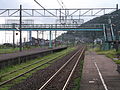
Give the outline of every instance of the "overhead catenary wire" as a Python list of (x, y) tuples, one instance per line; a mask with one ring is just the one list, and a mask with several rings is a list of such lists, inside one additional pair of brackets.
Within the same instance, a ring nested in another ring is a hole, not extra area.
[(66, 7), (63, 1), (61, 0), (60, 0), (62, 4), (63, 7), (65, 8)]
[(60, 0), (57, 0), (58, 4), (63, 8), (62, 4), (58, 1)]
[(61, 9), (65, 9), (65, 5), (63, 1), (62, 0), (58, 1), (60, 0), (57, 0), (58, 4), (63, 8)]
[[(62, 10), (59, 10), (60, 14), (60, 22), (61, 24), (61, 19), (63, 19), (63, 21), (65, 17), (65, 24), (66, 22), (67, 16), (66, 12), (66, 8), (64, 2), (62, 0), (58, 1), (60, 0), (57, 0), (58, 4), (62, 7), (63, 11), (65, 8), (65, 13), (62, 12)], [(61, 16), (62, 14), (66, 16)]]
[(55, 15), (51, 12), (44, 8), (38, 1), (34, 0), (36, 3), (46, 11), (52, 15), (56, 17), (58, 16)]
[[(64, 10), (65, 8), (65, 14), (64, 12), (65, 17), (64, 15), (65, 19), (65, 23), (67, 19), (67, 17), (71, 17), (73, 16), (68, 14), (69, 12), (70, 11), (66, 10), (66, 7), (63, 1), (64, 0), (60, 0), (59, 3), (61, 2), (62, 5), (61, 5)], [(75, 22), (73, 18), (70, 19), (74, 21), (72, 22)], [(57, 0), (57, 1), (58, 1), (59, 0)]]

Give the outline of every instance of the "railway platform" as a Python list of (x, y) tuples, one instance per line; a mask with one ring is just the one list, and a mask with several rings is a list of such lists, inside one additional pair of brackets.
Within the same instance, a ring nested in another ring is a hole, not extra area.
[(12, 65), (19, 64), (23, 62), (27, 62), (25, 61), (33, 59), (40, 57), (47, 55), (47, 54), (62, 50), (66, 49), (68, 47), (63, 46), (65, 47), (54, 47), (50, 49), (51, 48), (36, 48), (28, 50), (23, 50), (22, 52), (18, 52), (6, 54), (0, 54), (0, 69), (4, 68), (4, 67)]
[(56, 50), (61, 49), (66, 47), (55, 47), (51, 49), (47, 48), (35, 48), (27, 50), (23, 50), (22, 52), (17, 52), (5, 54), (0, 54), (0, 62), (3, 60), (8, 60), (6, 59), (13, 58), (23, 56), (30, 55), (43, 52)]
[(81, 82), (81, 85), (80, 90), (120, 90), (120, 73), (119, 73), (116, 71), (117, 67), (117, 65), (110, 59), (103, 55), (98, 55), (94, 52), (87, 51), (85, 56), (83, 70)]

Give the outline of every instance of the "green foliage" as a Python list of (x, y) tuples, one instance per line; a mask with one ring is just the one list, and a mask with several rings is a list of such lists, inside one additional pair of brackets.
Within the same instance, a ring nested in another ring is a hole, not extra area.
[(111, 58), (111, 59), (116, 57), (116, 52), (113, 48), (112, 50), (108, 50), (104, 51), (105, 50), (100, 50), (96, 51), (97, 53), (101, 55), (105, 55), (110, 58)]
[(18, 48), (13, 49), (15, 48), (2, 48), (4, 49), (0, 49), (0, 54), (8, 53), (12, 53), (18, 51), (20, 49)]
[[(0, 54), (11, 53), (13, 53), (20, 50), (19, 49), (17, 46), (16, 48), (10, 47), (3, 47), (5, 48), (0, 48)], [(23, 50), (26, 50), (34, 48), (39, 48), (35, 46), (26, 46), (28, 47), (23, 47)]]
[[(120, 51), (116, 52), (115, 49), (105, 51), (98, 49), (96, 50), (97, 54), (108, 56), (106, 57), (113, 59), (113, 58), (117, 58), (117, 55), (120, 55)], [(116, 64), (120, 64), (120, 60), (113, 60)]]
[(120, 48), (117, 52), (117, 55), (120, 55)]
[(81, 60), (80, 65), (79, 74), (79, 78), (78, 76), (75, 80), (74, 78), (74, 82), (73, 82), (75, 87), (71, 89), (74, 90), (79, 90), (80, 88), (80, 83), (82, 75), (83, 66), (84, 62), (84, 60)]
[[(93, 42), (93, 39), (99, 38), (103, 39), (104, 35), (103, 37), (103, 32), (94, 32), (82, 31), (84, 32), (80, 31), (68, 31), (67, 33), (63, 34), (57, 38), (59, 39), (60, 41), (62, 36), (64, 38), (63, 41), (67, 41), (74, 42), (75, 37), (76, 37), (83, 40), (87, 42)], [(115, 30), (116, 28), (116, 30), (120, 31), (120, 10), (116, 11), (115, 11), (109, 14), (106, 14), (102, 16), (94, 18), (91, 20), (89, 20), (89, 21), (82, 24), (83, 26), (91, 24), (108, 24), (108, 19), (110, 18), (111, 19), (111, 23), (115, 25), (116, 26), (112, 28)]]
[[(7, 77), (1, 78), (0, 83), (5, 80), (8, 80), (13, 77), (21, 74), (22, 73), (23, 73), (31, 69), (44, 63), (51, 60), (52, 59), (60, 55), (64, 54), (64, 56), (75, 49), (76, 48), (69, 48), (65, 50), (63, 50), (63, 51), (52, 54), (50, 54), (46, 56), (39, 58), (38, 58), (34, 60), (27, 61), (26, 63), (22, 63), (17, 65), (12, 65), (14, 66), (7, 67), (4, 69), (0, 70), (0, 75), (2, 75), (10, 72), (15, 70), (19, 70), (18, 69), (33, 63), (37, 61), (39, 61), (43, 59), (45, 59), (47, 60), (45, 60), (43, 61), (35, 64), (27, 68), (20, 70), (17, 72), (13, 74), (9, 75), (5, 76)], [(55, 61), (55, 60), (53, 61), (50, 63), (43, 66), (39, 68), (38, 68), (35, 70), (29, 73), (24, 75), (24, 76), (19, 78), (15, 80), (14, 81), (14, 82), (7, 84), (1, 87), (0, 86), (0, 90), (8, 90), (8, 88), (9, 88), (15, 84), (22, 82), (24, 80), (29, 77), (35, 72), (38, 70), (42, 69), (47, 67)], [(62, 57), (60, 57), (56, 59), (57, 60), (60, 58)], [(45, 58), (48, 58), (49, 56), (49, 59), (47, 59)]]
[(120, 64), (120, 60), (113, 60), (116, 64)]

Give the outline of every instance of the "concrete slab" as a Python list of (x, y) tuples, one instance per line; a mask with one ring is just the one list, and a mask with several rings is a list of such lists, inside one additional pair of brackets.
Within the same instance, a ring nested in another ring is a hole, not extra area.
[(86, 52), (86, 54), (84, 62), (82, 77), (80, 90), (120, 90), (120, 74), (116, 71), (117, 67), (115, 63), (110, 59), (103, 55), (98, 55), (94, 52)]

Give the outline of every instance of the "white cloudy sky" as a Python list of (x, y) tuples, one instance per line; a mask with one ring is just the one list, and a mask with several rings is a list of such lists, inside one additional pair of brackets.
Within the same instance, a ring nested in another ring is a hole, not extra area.
[[(120, 0), (59, 0), (61, 3), (61, 1), (64, 2), (65, 7), (68, 8), (112, 8), (116, 7), (116, 4), (120, 5)], [(27, 8), (30, 9), (34, 8), (41, 9), (41, 7), (37, 5), (34, 1), (35, 0), (0, 0), (0, 9), (8, 9), (19, 8), (19, 5), (22, 4), (23, 8)], [(37, 0), (40, 4), (46, 8), (58, 8), (58, 9), (62, 7), (58, 4), (57, 0)], [(2, 32), (0, 32), (3, 38), (0, 39), (0, 43), (3, 42), (7, 42), (12, 41), (11, 34), (10, 35), (9, 32), (6, 32), (7, 33), (9, 34), (7, 34), (6, 34), (7, 36), (5, 41), (5, 32)], [(6, 18), (0, 18), (0, 23), (3, 23)], [(27, 34), (27, 33), (23, 36), (24, 38)], [(47, 39), (49, 36), (46, 36)], [(19, 37), (18, 35), (16, 38)], [(120, 6), (119, 7), (120, 9)], [(34, 35), (35, 37), (35, 34)]]
[[(62, 0), (63, 1), (67, 9), (68, 8), (89, 8), (104, 7), (115, 7), (115, 6), (117, 3), (120, 4), (120, 1), (118, 0)], [(39, 7), (38, 7), (34, 1), (35, 0), (0, 0), (0, 8), (19, 8), (20, 3), (21, 4), (25, 7), (23, 8), (41, 8)], [(58, 4), (57, 0), (36, 0), (39, 2), (44, 6), (47, 8), (60, 8), (59, 4)], [(58, 0), (60, 1), (62, 1), (60, 0)]]

